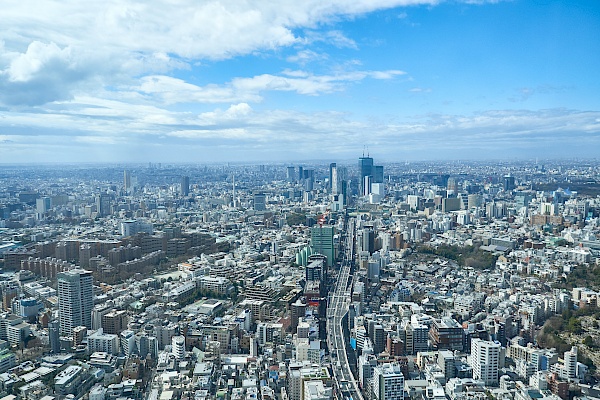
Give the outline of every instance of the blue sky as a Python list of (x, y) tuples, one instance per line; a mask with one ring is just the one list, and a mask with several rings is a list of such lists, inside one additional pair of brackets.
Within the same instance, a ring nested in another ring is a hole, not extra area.
[(432, 1), (425, 0), (235, 1), (148, 1), (141, 4), (131, 1), (9, 1), (3, 8), (3, 28), (0, 32), (0, 162), (178, 162), (338, 160), (355, 159), (365, 146), (381, 161), (558, 157), (597, 157), (600, 143), (600, 3), (594, 1)]

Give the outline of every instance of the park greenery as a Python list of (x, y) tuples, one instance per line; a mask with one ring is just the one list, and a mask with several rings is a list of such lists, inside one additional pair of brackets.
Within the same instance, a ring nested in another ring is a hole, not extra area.
[(464, 267), (471, 267), (477, 269), (493, 269), (497, 260), (497, 256), (489, 252), (480, 249), (474, 246), (470, 246), (440, 245), (436, 247), (426, 246), (417, 246), (416, 252), (424, 254), (431, 254), (446, 258), (455, 261), (460, 265)]
[(582, 264), (583, 265), (578, 265), (568, 274), (562, 277), (555, 285), (555, 287), (570, 290), (576, 287), (586, 287), (595, 290), (600, 289), (600, 265)]
[[(559, 315), (553, 316), (547, 319), (536, 338), (537, 343), (540, 347), (547, 348), (555, 348), (558, 353), (563, 353), (571, 349), (571, 344), (566, 341), (564, 337), (564, 333), (568, 333), (574, 335), (584, 335), (585, 331), (582, 326), (580, 317), (585, 316), (591, 316), (600, 317), (600, 311), (590, 308), (582, 308), (575, 311), (567, 310)], [(594, 339), (588, 335), (583, 340), (583, 344), (587, 346), (591, 349), (595, 349)], [(596, 369), (591, 360), (583, 355), (580, 355), (580, 361), (592, 369)]]
[(306, 223), (306, 217), (304, 214), (296, 213), (292, 212), (292, 213), (287, 214), (286, 219), (287, 224), (290, 226), (294, 226), (304, 224)]

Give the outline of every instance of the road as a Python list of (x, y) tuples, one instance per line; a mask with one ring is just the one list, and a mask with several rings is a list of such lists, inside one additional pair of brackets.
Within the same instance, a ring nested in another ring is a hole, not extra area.
[(350, 219), (347, 223), (345, 245), (343, 258), (335, 287), (329, 297), (329, 301), (327, 311), (327, 342), (330, 353), (334, 378), (338, 388), (338, 398), (342, 399), (363, 400), (363, 396), (351, 371), (348, 360), (346, 346), (349, 341), (344, 335), (343, 320), (348, 311), (351, 299), (351, 288), (349, 287), (352, 267), (354, 259), (354, 249), (355, 219)]

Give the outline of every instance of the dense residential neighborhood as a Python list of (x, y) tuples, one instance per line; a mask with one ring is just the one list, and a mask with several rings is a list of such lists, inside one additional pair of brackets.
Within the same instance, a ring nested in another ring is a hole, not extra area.
[(600, 364), (600, 263), (600, 163), (579, 161), (405, 163), (376, 165), (373, 158), (363, 155), (357, 162), (245, 165), (176, 165), (172, 164), (0, 166), (0, 287), (3, 305), (0, 323), (0, 399), (88, 399), (377, 400), (400, 399), (439, 400), (487, 399), (518, 400), (598, 399), (600, 394), (596, 381)]

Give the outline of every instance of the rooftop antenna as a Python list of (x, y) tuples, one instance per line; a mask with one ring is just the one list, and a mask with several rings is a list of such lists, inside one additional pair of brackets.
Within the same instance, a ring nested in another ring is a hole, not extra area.
[(365, 150), (366, 146), (364, 144), (363, 147), (363, 151), (362, 156), (364, 159)]

